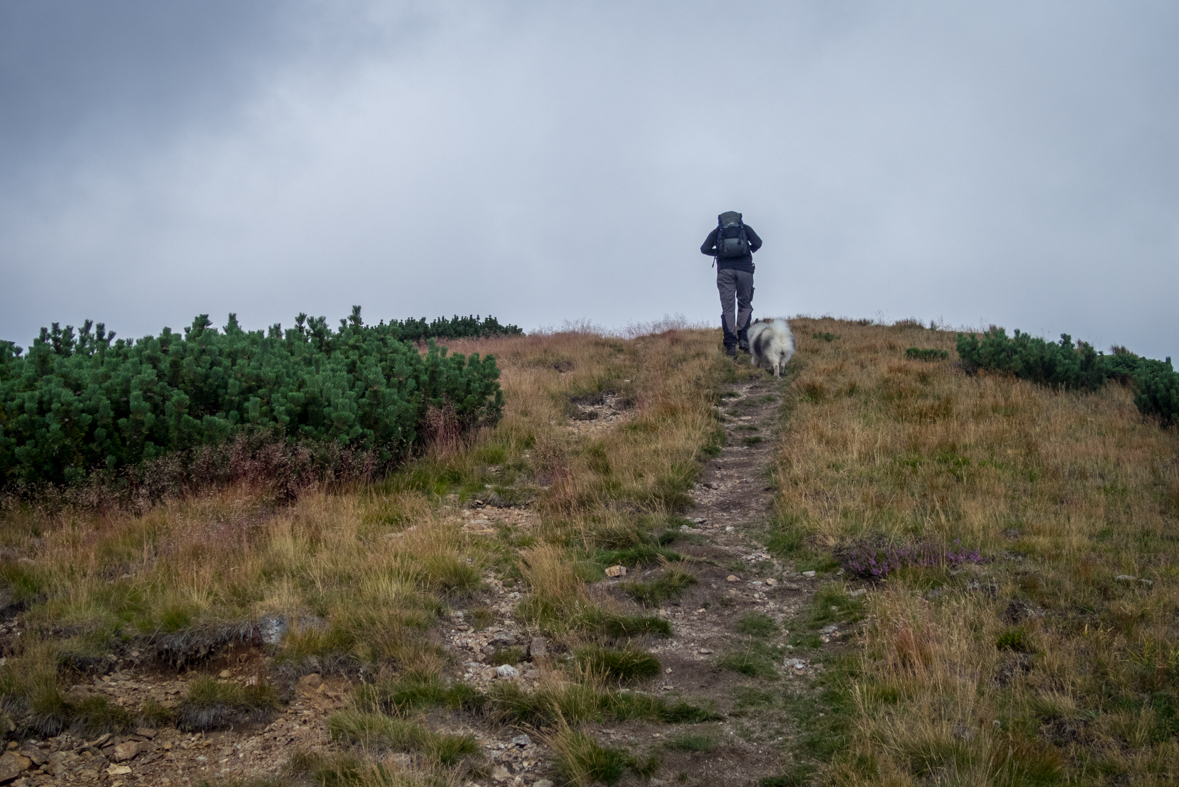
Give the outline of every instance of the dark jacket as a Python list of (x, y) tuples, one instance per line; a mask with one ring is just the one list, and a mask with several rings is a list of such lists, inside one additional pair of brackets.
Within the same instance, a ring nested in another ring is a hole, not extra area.
[[(749, 225), (745, 223), (744, 227), (751, 251), (750, 253), (739, 257), (718, 258), (716, 262), (718, 270), (729, 269), (734, 269), (753, 273), (754, 267), (752, 253), (757, 251), (762, 245), (762, 241), (756, 233)], [(717, 242), (718, 229), (714, 228), (707, 237), (700, 250), (703, 254), (716, 257), (717, 252)]]

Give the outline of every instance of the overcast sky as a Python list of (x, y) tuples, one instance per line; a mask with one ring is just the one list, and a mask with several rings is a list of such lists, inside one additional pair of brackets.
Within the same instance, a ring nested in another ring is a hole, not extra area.
[(1063, 331), (1105, 348), (1116, 343), (1153, 358), (1179, 354), (1179, 2), (1105, 2), (780, 2), (445, 2), (0, 0), (0, 337), (26, 346), (42, 325), (95, 319), (128, 338), (183, 327), (205, 312), (220, 326), (231, 311), (250, 329), (291, 322), (300, 311), (336, 320), (361, 303), (366, 320), (478, 313), (532, 329), (583, 320), (612, 329), (677, 313), (699, 323), (720, 324), (714, 272), (698, 248), (722, 210), (739, 210), (765, 241), (757, 259), (755, 316), (822, 315), (1017, 328), (1054, 339)]

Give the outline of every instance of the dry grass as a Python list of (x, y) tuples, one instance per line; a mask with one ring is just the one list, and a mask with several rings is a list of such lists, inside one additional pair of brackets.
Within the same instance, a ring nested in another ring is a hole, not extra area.
[(905, 359), (908, 347), (946, 349), (954, 359), (954, 334), (911, 324), (888, 326), (800, 318), (792, 322), (804, 365), (793, 386), (796, 400), (778, 449), (778, 510), (786, 542), (825, 551), (863, 538), (896, 544), (932, 541), (979, 549), (988, 562), (952, 572), (936, 568), (896, 571), (872, 594), (859, 678), (854, 686), (855, 720), (849, 748), (830, 775), (842, 783), (1044, 784), (1065, 781), (1165, 783), (1179, 775), (1179, 635), (1176, 630), (1179, 511), (1175, 505), (1179, 435), (1141, 420), (1126, 389), (1116, 386), (1087, 395), (1057, 392), (1001, 376), (965, 377), (951, 361), (932, 362)]

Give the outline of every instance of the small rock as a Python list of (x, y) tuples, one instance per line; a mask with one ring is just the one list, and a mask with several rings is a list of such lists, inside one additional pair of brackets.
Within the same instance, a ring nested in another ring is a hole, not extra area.
[(1116, 581), (1127, 583), (1131, 583), (1137, 581), (1137, 577), (1129, 575), (1119, 575), (1115, 577)]
[(802, 572), (802, 576), (809, 578), (812, 578), (816, 576), (816, 571), (812, 570), (810, 571), (806, 571)]
[(514, 666), (504, 664), (506, 665), (501, 665), (495, 669), (495, 674), (501, 678), (511, 678), (518, 677), (519, 672)]
[(825, 627), (821, 629), (821, 633), (829, 634), (834, 633), (838, 630), (838, 626), (833, 624)]
[(533, 787), (553, 787), (553, 782), (546, 779), (540, 779), (533, 783)]
[(795, 658), (789, 658), (784, 661), (784, 666), (791, 668), (797, 671), (804, 671), (806, 667), (806, 663), (804, 660)]
[(128, 766), (120, 765), (111, 765), (106, 769), (106, 773), (110, 776), (128, 775), (132, 773), (132, 769)]
[(606, 568), (605, 573), (608, 577), (617, 577), (624, 576), (627, 570), (625, 566), (619, 565), (614, 565)]
[(29, 768), (32, 764), (31, 760), (13, 752), (7, 752), (0, 756), (0, 783), (5, 783), (14, 779)]
[(503, 766), (497, 766), (492, 772), (491, 776), (494, 781), (501, 782), (511, 780), (511, 775)]
[(305, 691), (313, 691), (319, 688), (323, 683), (322, 676), (318, 673), (311, 673), (300, 678), (298, 682), (298, 687)]
[(258, 625), (259, 635), (264, 644), (273, 645), (279, 643), (288, 629), (288, 624), (286, 618), (280, 615), (266, 615), (261, 618)]
[(507, 647), (514, 646), (517, 642), (516, 636), (510, 632), (498, 632), (490, 641), (490, 644), (501, 647)]
[(776, 586), (777, 584), (777, 580), (772, 578), (769, 578), (765, 580), (765, 584), (771, 587)]
[(140, 753), (141, 749), (140, 743), (134, 741), (130, 741), (117, 745), (114, 749), (112, 759), (116, 762), (125, 762), (130, 760)]
[(98, 748), (104, 746), (111, 738), (111, 733), (105, 733), (94, 740), (84, 744), (81, 748)]
[(739, 578), (735, 575), (731, 575), (726, 576), (726, 581), (731, 582), (735, 582), (739, 581)]
[(527, 655), (533, 659), (547, 656), (547, 639), (543, 637), (534, 637), (530, 642), (528, 646)]
[(697, 651), (699, 654), (706, 655), (712, 654), (714, 652), (708, 648), (699, 648)]
[(219, 674), (219, 678), (225, 680), (223, 679), (228, 679), (232, 677), (232, 673), (228, 670), (222, 670)]
[(151, 728), (141, 727), (136, 729), (135, 734), (148, 739), (153, 739), (158, 734), (157, 730)]
[(671, 667), (667, 667), (666, 669), (665, 667), (665, 673), (668, 674), (672, 673), (672, 669)]
[(850, 592), (848, 594), (850, 598), (855, 598), (860, 597), (866, 595), (868, 591), (864, 588), (860, 588)]
[(532, 740), (525, 734), (521, 734), (511, 739), (510, 742), (513, 746), (524, 748), (532, 745)]

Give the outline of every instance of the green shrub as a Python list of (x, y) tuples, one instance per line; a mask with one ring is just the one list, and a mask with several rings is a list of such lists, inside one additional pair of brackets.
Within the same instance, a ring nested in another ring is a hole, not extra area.
[(397, 324), (364, 325), (357, 306), (336, 332), (324, 319), (299, 316), (294, 327), (283, 331), (277, 323), (267, 331), (244, 332), (233, 314), (221, 333), (202, 314), (180, 335), (167, 328), (159, 335), (127, 341), (87, 321), (76, 335), (72, 327), (44, 329), (25, 356), (9, 342), (0, 347), (0, 485), (79, 482), (93, 470), (114, 471), (168, 454), (223, 443), (241, 432), (263, 432), (278, 441), (371, 451), (379, 464), (401, 459), (427, 430), (450, 434), (499, 419), (503, 403), (494, 357), (452, 355), (432, 345), (425, 356), (403, 340)]
[(1060, 343), (1051, 343), (1016, 330), (1013, 338), (1008, 338), (1004, 329), (993, 327), (985, 332), (981, 341), (973, 334), (958, 334), (957, 349), (965, 369), (969, 372), (985, 369), (1011, 372), (1020, 378), (1048, 386), (1072, 390), (1096, 390), (1104, 385), (1106, 375), (1104, 363), (1091, 345), (1083, 342), (1074, 343), (1069, 334), (1062, 334)]
[(996, 647), (1001, 650), (1008, 650), (1019, 653), (1032, 653), (1034, 649), (1029, 632), (1024, 627), (1009, 627), (1000, 633), (996, 640)]
[(422, 341), (430, 339), (459, 338), (484, 338), (505, 335), (519, 335), (523, 333), (522, 329), (514, 325), (500, 325), (496, 318), (489, 316), (481, 320), (478, 316), (456, 317), (450, 319), (439, 317), (428, 323), (423, 319), (391, 320), (388, 324), (397, 331), (398, 337), (404, 341)]
[(1166, 425), (1172, 426), (1179, 423), (1179, 374), (1172, 367), (1169, 356), (1164, 363), (1156, 360), (1141, 359), (1133, 374), (1134, 403), (1143, 415), (1156, 416)]
[(935, 361), (946, 360), (948, 357), (948, 351), (934, 348), (925, 348), (909, 347), (905, 353), (906, 357), (910, 359), (925, 361)]

